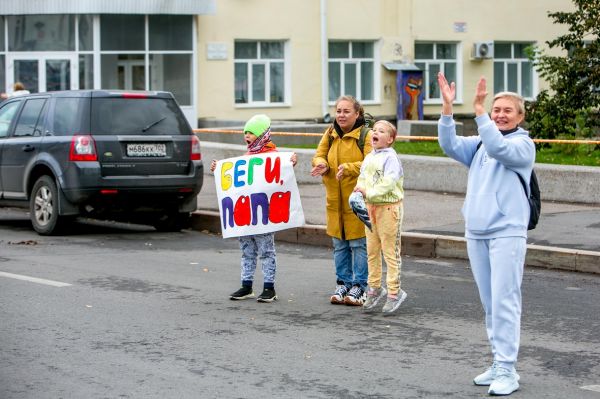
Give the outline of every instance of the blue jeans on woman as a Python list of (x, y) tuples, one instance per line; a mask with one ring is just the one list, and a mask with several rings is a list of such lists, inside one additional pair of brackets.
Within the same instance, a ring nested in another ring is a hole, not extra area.
[(368, 275), (368, 267), (366, 247), (366, 238), (355, 239), (351, 240), (344, 240), (333, 237), (334, 257), (334, 261), (336, 269), (336, 276), (338, 281), (341, 282), (349, 288), (353, 285), (358, 285), (366, 291)]

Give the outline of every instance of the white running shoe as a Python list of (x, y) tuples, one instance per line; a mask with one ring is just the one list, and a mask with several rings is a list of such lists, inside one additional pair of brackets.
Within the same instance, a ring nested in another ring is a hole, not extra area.
[(518, 382), (520, 378), (514, 369), (510, 370), (499, 366), (496, 370), (496, 375), (494, 379), (490, 385), (488, 392), (489, 395), (509, 395), (519, 389), (519, 384)]

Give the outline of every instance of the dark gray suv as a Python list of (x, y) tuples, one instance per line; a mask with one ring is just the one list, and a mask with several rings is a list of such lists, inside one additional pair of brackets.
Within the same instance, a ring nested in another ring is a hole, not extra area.
[(197, 209), (197, 196), (203, 184), (203, 168), (199, 142), (172, 95), (166, 92), (136, 92), (85, 90), (33, 94), (10, 98), (0, 104), (0, 205), (29, 207), (33, 227), (39, 234), (48, 235), (60, 232), (77, 216), (119, 220), (153, 225), (160, 230), (180, 230), (189, 220), (190, 212)]

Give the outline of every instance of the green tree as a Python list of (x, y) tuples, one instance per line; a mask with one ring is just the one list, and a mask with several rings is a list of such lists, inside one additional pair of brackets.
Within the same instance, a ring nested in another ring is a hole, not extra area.
[(598, 113), (600, 101), (600, 0), (573, 0), (577, 10), (570, 12), (548, 12), (549, 17), (553, 19), (554, 23), (568, 25), (568, 32), (550, 41), (546, 42), (550, 49), (563, 49), (561, 56), (550, 55), (538, 48), (531, 48), (530, 55), (540, 76), (549, 83), (550, 91), (542, 89), (534, 102), (528, 104), (527, 114), (528, 126), (534, 136), (539, 138), (576, 137), (589, 137), (598, 133), (599, 122)]

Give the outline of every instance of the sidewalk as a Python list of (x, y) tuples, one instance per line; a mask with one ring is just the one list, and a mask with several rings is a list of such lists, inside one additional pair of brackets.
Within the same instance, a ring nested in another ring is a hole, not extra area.
[[(562, 269), (600, 272), (600, 206), (543, 201), (540, 221), (536, 229), (529, 232), (529, 252), (537, 258), (534, 250), (539, 246), (544, 249), (542, 258), (536, 265)], [(404, 238), (416, 237), (421, 244), (417, 246), (428, 247), (427, 240), (435, 240), (444, 237), (450, 238), (442, 245), (452, 247), (444, 249), (466, 258), (466, 253), (460, 255), (464, 241), (464, 222), (461, 212), (464, 195), (412, 190), (405, 190), (403, 229), (403, 253), (410, 249), (404, 244)], [(325, 189), (321, 183), (315, 184), (300, 184), (299, 189), (307, 227), (314, 231), (304, 234), (298, 233), (299, 241), (301, 236), (308, 237), (316, 231), (320, 231), (325, 223)], [(201, 212), (206, 211), (218, 212), (218, 208), (213, 175), (205, 175), (203, 188), (198, 198), (198, 207)], [(586, 255), (585, 266), (581, 267), (575, 264), (579, 255)], [(444, 256), (438, 251), (434, 251), (434, 256)], [(309, 241), (315, 242), (314, 238)]]

